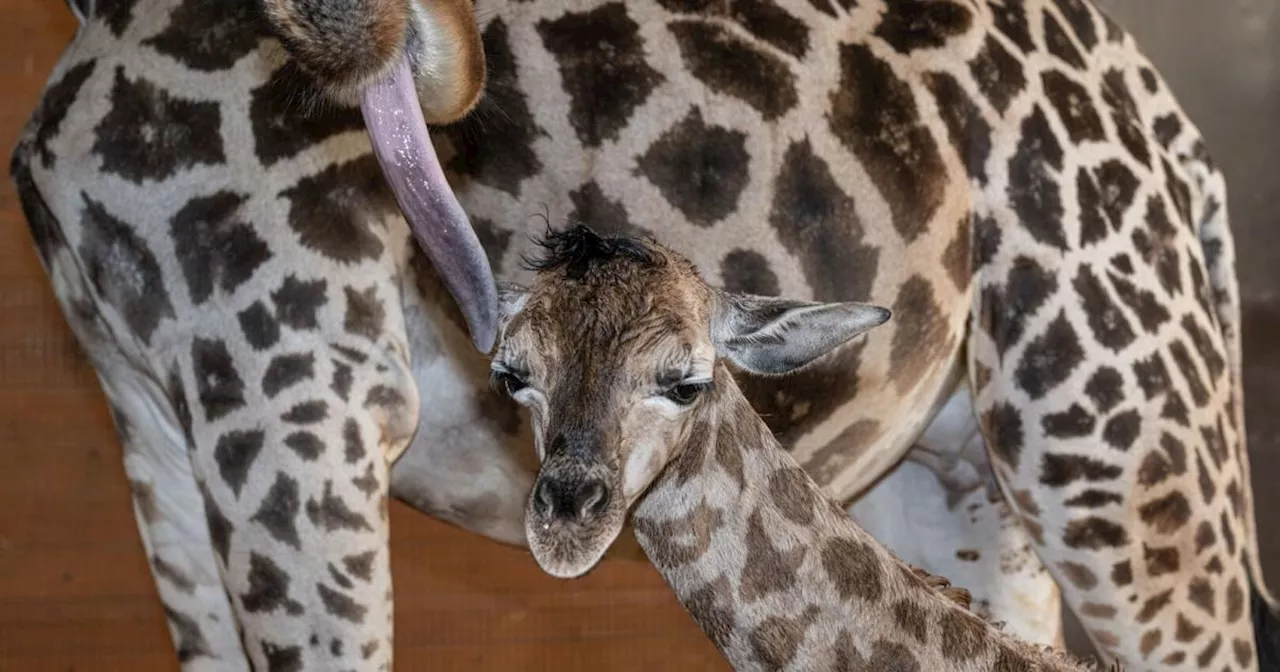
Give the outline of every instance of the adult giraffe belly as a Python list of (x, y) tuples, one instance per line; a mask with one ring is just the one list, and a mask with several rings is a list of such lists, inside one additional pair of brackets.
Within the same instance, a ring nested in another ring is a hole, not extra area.
[[(538, 0), (520, 3), (478, 2), (490, 76), (485, 100), (467, 122), (436, 133), (439, 154), (500, 279), (520, 282), (532, 277), (520, 263), (545, 227), (580, 221), (603, 233), (650, 234), (689, 257), (714, 285), (741, 292), (812, 298), (818, 301), (870, 301), (893, 309), (891, 324), (791, 377), (742, 380), (753, 403), (805, 468), (836, 498), (847, 499), (867, 487), (906, 452), (949, 386), (969, 308), (969, 184), (962, 163), (925, 113), (933, 98), (907, 82), (920, 77), (913, 63), (859, 42), (881, 21), (878, 12), (860, 8), (832, 14), (805, 0), (780, 0), (770, 17), (739, 15), (728, 18), (670, 2), (573, 2)], [(964, 33), (955, 35), (957, 49), (977, 50)]]

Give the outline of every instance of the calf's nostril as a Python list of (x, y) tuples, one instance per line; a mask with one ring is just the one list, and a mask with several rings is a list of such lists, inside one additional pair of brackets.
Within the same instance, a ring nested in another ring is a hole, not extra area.
[(579, 505), (579, 515), (601, 515), (608, 503), (608, 491), (603, 482), (595, 479), (584, 484), (580, 490)]
[(552, 496), (550, 492), (549, 487), (545, 481), (540, 480), (536, 485), (535, 490), (533, 504), (535, 512), (542, 516), (549, 516), (553, 513), (553, 508)]

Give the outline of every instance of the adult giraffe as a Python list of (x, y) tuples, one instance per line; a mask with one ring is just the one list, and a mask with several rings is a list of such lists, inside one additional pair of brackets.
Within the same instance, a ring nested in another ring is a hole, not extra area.
[[(1034, 641), (1056, 640), (1058, 586), (1100, 647), (1135, 668), (1255, 667), (1255, 624), (1270, 616), (1258, 566), (1240, 397), (1238, 303), (1223, 186), (1199, 135), (1132, 40), (1095, 8), (1075, 0), (1021, 2), (796, 0), (483, 2), (394, 0), (85, 0), (72, 3), (84, 21), (14, 153), (13, 171), (34, 236), (66, 316), (94, 362), (117, 419), (140, 526), (180, 656), (188, 668), (390, 666), (391, 607), (385, 498), (392, 490), (427, 511), (494, 538), (523, 544), (523, 510), (535, 466), (519, 415), (486, 391), (484, 358), (497, 323), (490, 271), (516, 281), (534, 211), (585, 222), (602, 231), (650, 231), (738, 292), (883, 303), (899, 316), (892, 325), (784, 380), (743, 375), (745, 392), (804, 468), (836, 499), (862, 497), (853, 510), (873, 535), (895, 526), (884, 505), (911, 501), (911, 513), (953, 532), (945, 544), (889, 543), (905, 559), (972, 589), (982, 607)], [(428, 122), (467, 119), (435, 136), (461, 207), (453, 202), (413, 102), (415, 93)], [(947, 489), (898, 463), (919, 442), (916, 461), (940, 470)], [(982, 492), (985, 473), (998, 482), (1004, 501)]]

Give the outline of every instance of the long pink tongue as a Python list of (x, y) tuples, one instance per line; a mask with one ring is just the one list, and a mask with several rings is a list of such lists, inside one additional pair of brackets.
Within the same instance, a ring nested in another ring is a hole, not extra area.
[(497, 329), (497, 288), (487, 257), (467, 217), (447, 183), (429, 136), (407, 60), (402, 56), (390, 75), (366, 88), (361, 97), (361, 108), (376, 156), (415, 237), (440, 275), (462, 312), (476, 348), (486, 353), (492, 348)]

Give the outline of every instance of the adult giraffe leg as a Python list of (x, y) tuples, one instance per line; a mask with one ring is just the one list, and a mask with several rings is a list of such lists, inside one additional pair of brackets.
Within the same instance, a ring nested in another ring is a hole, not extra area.
[(1060, 589), (1030, 547), (1028, 533), (995, 488), (967, 385), (960, 383), (903, 461), (849, 508), (850, 514), (875, 537), (905, 561), (947, 579), (972, 593), (974, 612), (1005, 624), (1005, 629), (1029, 641), (1061, 648), (1063, 644)]
[(26, 160), (14, 161), (13, 175), (23, 210), (35, 239), (55, 296), (73, 332), (91, 360), (110, 408), (123, 451), (124, 466), (132, 494), (134, 515), (176, 651), (184, 672), (235, 672), (251, 669), (241, 645), (232, 608), (224, 589), (200, 495), (188, 453), (189, 446), (165, 387), (139, 364), (144, 358), (113, 309), (99, 300), (80, 271), (55, 218), (35, 184)]
[[(232, 350), (236, 345), (194, 339), (191, 357), (183, 359), (178, 372), (177, 406), (190, 408), (194, 470), (203, 494), (205, 513), (226, 586), (244, 631), (245, 646), (257, 669), (390, 669), (392, 658), (392, 603), (387, 506), (389, 464), (408, 442), (416, 423), (417, 394), (402, 352), (384, 342), (367, 347), (329, 345), (345, 341), (342, 333), (324, 329), (284, 342), (269, 355)], [(246, 404), (224, 416), (219, 409), (220, 387), (230, 380), (241, 381)]]

